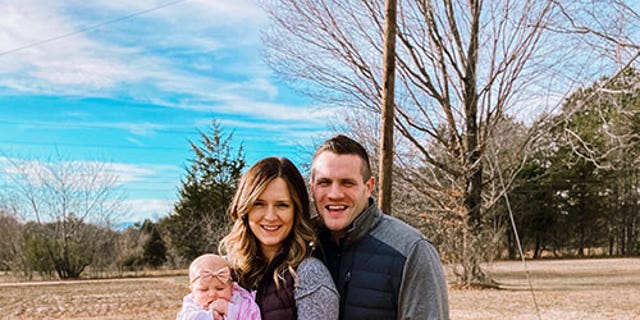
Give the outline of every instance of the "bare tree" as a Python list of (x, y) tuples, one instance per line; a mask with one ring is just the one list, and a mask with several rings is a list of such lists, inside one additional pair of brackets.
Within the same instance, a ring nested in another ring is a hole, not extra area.
[(22, 253), (23, 243), (23, 231), (24, 227), (15, 212), (5, 200), (0, 205), (0, 270), (10, 270), (22, 273), (22, 276), (28, 278), (31, 276), (31, 271)]
[[(459, 254), (454, 261), (463, 265), (458, 280), (465, 283), (488, 281), (479, 265), (486, 249), (482, 241), (485, 230), (483, 215), (505, 192), (494, 192), (492, 199), (483, 199), (483, 189), (487, 181), (497, 181), (496, 170), (485, 171), (489, 142), (496, 133), (496, 127), (510, 115), (523, 116), (531, 120), (534, 113), (555, 105), (582, 80), (607, 68), (619, 67), (608, 54), (613, 42), (625, 38), (622, 27), (604, 34), (590, 24), (609, 22), (590, 18), (577, 21), (574, 16), (597, 15), (611, 4), (621, 11), (628, 10), (620, 0), (598, 5), (569, 1), (562, 6), (554, 0), (478, 1), (434, 0), (399, 1), (398, 13), (396, 62), (397, 68), (396, 129), (410, 144), (422, 166), (412, 165), (403, 171), (418, 189), (437, 206), (430, 214), (442, 214), (460, 222)], [(381, 60), (383, 49), (384, 8), (382, 1), (328, 0), (264, 0), (263, 4), (273, 19), (275, 25), (264, 34), (269, 65), (294, 86), (313, 97), (342, 106), (358, 108), (379, 114), (383, 84)], [(526, 150), (539, 126), (533, 125), (519, 149)], [(614, 44), (619, 48), (633, 48), (628, 41), (619, 41)], [(617, 55), (632, 62), (633, 55)], [(501, 168), (514, 173), (514, 168)]]
[(102, 243), (98, 230), (102, 227), (108, 227), (116, 219), (125, 213), (123, 206), (123, 195), (118, 188), (117, 178), (106, 163), (85, 161), (53, 161), (45, 162), (13, 158), (5, 160), (9, 164), (4, 167), (5, 175), (9, 179), (11, 187), (5, 190), (16, 203), (16, 212), (26, 220), (32, 220), (41, 225), (41, 234), (35, 235), (43, 237), (46, 251), (53, 262), (58, 275), (62, 278), (77, 278), (101, 251), (96, 245)]

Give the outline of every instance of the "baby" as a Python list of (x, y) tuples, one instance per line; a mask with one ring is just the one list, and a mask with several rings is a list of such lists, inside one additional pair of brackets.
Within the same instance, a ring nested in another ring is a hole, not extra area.
[(205, 254), (194, 259), (189, 268), (189, 287), (192, 292), (184, 297), (182, 308), (177, 316), (177, 320), (216, 320), (255, 319), (260, 320), (260, 310), (255, 301), (255, 297), (232, 280), (229, 264), (224, 258), (214, 254)]

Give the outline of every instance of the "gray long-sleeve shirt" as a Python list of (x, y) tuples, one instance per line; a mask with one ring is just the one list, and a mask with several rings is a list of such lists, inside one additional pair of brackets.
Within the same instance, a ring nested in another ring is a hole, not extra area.
[(324, 264), (320, 260), (310, 257), (302, 261), (296, 270), (299, 282), (297, 287), (294, 291), (294, 297), (296, 302), (297, 316), (298, 320), (337, 320), (339, 316), (339, 296), (330, 274)]

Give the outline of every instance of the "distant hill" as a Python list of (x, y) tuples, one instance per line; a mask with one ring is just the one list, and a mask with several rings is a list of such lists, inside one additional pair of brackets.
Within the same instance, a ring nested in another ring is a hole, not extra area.
[(124, 222), (120, 222), (113, 225), (112, 229), (115, 231), (123, 231), (128, 228), (132, 226), (138, 222), (130, 221), (126, 221)]

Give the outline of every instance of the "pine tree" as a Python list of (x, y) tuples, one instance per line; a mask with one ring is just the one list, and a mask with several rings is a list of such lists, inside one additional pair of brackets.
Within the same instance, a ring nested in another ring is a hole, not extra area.
[(199, 145), (190, 140), (190, 144), (195, 156), (183, 180), (178, 201), (175, 205), (173, 212), (166, 221), (166, 229), (170, 232), (172, 244), (178, 255), (187, 260), (191, 260), (201, 254), (207, 252), (216, 252), (218, 243), (221, 238), (228, 230), (229, 220), (226, 215), (227, 210), (236, 188), (236, 184), (246, 164), (244, 154), (241, 146), (236, 154), (232, 155), (231, 148), (232, 134), (224, 135), (218, 121), (213, 120), (211, 133), (207, 135), (201, 131)]
[(160, 233), (155, 225), (150, 228), (149, 237), (145, 243), (143, 247), (143, 259), (144, 263), (152, 267), (156, 268), (160, 266), (167, 261), (167, 249), (165, 243)]

